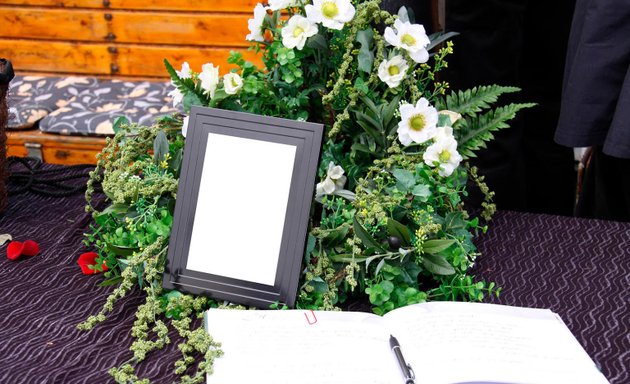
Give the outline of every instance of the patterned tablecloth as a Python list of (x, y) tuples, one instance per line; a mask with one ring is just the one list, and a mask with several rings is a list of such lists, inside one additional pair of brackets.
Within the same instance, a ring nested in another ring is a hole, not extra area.
[[(39, 255), (13, 262), (5, 258), (6, 246), (0, 246), (0, 383), (102, 383), (111, 381), (105, 370), (130, 358), (129, 347), (132, 341), (129, 334), (137, 305), (143, 302), (141, 294), (137, 292), (122, 300), (106, 322), (91, 332), (79, 332), (74, 326), (100, 308), (112, 287), (97, 287), (100, 277), (82, 275), (76, 261), (79, 255), (87, 250), (82, 243), (82, 235), (91, 220), (84, 210), (83, 196), (79, 194), (67, 197), (47, 197), (30, 192), (10, 196), (8, 210), (0, 216), (0, 234), (9, 233), (17, 240), (33, 239), (39, 242), (42, 251)], [(498, 283), (504, 290), (500, 297), (490, 301), (502, 304), (550, 308), (559, 314), (611, 383), (630, 383), (630, 237), (630, 223), (621, 223), (512, 212), (498, 212), (488, 234), (476, 240), (482, 254), (474, 268), (478, 276)], [(180, 357), (175, 342), (151, 355), (140, 367), (139, 373), (159, 383), (174, 382), (173, 363)], [(68, 168), (61, 171), (69, 175), (86, 171)]]

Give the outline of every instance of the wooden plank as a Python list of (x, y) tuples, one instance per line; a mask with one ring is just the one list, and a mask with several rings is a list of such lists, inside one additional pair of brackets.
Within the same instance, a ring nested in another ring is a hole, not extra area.
[(250, 16), (237, 14), (170, 13), (114, 11), (73, 10), (0, 6), (0, 25), (9, 25), (11, 28), (0, 28), (0, 37), (9, 38), (21, 38), (55, 40), (88, 41), (161, 44), (182, 44), (191, 45), (245, 47), (250, 45), (244, 38), (248, 34), (247, 21)]
[[(96, 8), (142, 10), (188, 11), (211, 11), (226, 12), (253, 13), (253, 9), (257, 3), (263, 0), (207, 0), (203, 1), (193, 0), (0, 0), (0, 5), (44, 6), (49, 7), (72, 8)], [(110, 4), (106, 7), (104, 3)]]
[(0, 52), (12, 61), (15, 70), (34, 71), (49, 71), (65, 73), (98, 74), (111, 74), (110, 66), (111, 56), (107, 49), (107, 45), (84, 45), (76, 43), (60, 42), (47, 42), (27, 40), (0, 39)]
[[(167, 47), (145, 46), (130, 45), (126, 46), (119, 46), (118, 51), (117, 64), (120, 69), (119, 73), (132, 76), (168, 76), (164, 67), (163, 61), (166, 57), (175, 68), (180, 68), (182, 63), (186, 61), (190, 64), (192, 70), (197, 71), (201, 71), (202, 64), (209, 63), (220, 66), (220, 75), (227, 73), (232, 66), (226, 63), (230, 50), (228, 49), (208, 48), (186, 47)], [(240, 49), (245, 59), (253, 62), (258, 65), (262, 65), (259, 57), (254, 52)]]
[[(14, 68), (18, 71), (52, 72), (63, 73), (104, 75), (113, 75), (168, 78), (162, 59), (167, 58), (175, 67), (179, 67), (184, 60), (189, 62), (193, 70), (200, 71), (202, 64), (210, 62), (221, 67), (221, 73), (227, 72), (229, 67), (226, 61), (229, 54), (229, 49), (221, 48), (214, 48), (159, 46), (152, 46), (128, 44), (100, 44), (94, 43), (86, 44), (71, 42), (45, 42), (33, 40), (0, 39), (0, 50), (3, 56), (12, 60)], [(260, 65), (261, 61), (254, 52), (242, 50), (245, 59)]]
[(8, 156), (18, 156), (22, 157), (27, 156), (28, 152), (24, 143), (32, 143), (41, 145), (43, 161), (48, 163), (69, 165), (74, 164), (96, 164), (96, 154), (100, 152), (105, 145), (105, 138), (99, 137), (66, 136), (54, 134), (47, 134), (37, 130), (30, 130), (26, 131), (7, 131), (7, 152)]

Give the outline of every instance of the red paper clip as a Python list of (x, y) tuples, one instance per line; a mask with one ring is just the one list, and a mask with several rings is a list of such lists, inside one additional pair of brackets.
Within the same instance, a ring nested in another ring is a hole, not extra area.
[(310, 312), (312, 316), (312, 321), (309, 317), (308, 313), (306, 312), (305, 311), (304, 315), (309, 325), (313, 325), (313, 324), (317, 323), (317, 319), (315, 314), (313, 310), (310, 310)]

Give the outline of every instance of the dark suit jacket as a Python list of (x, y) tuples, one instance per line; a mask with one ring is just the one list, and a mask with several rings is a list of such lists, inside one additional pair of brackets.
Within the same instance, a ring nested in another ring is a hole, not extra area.
[(577, 0), (566, 61), (560, 118), (554, 139), (559, 143), (570, 147), (603, 146), (604, 153), (618, 158), (630, 158), (630, 0)]

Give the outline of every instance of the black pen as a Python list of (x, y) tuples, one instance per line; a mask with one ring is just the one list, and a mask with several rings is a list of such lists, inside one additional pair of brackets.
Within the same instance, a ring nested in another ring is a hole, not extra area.
[(397, 339), (392, 335), (390, 335), (390, 339), (389, 341), (391, 350), (393, 351), (397, 359), (406, 381), (405, 380), (405, 384), (415, 384), (415, 375), (413, 370), (411, 366), (407, 363), (406, 363), (401, 351), (401, 349)]

